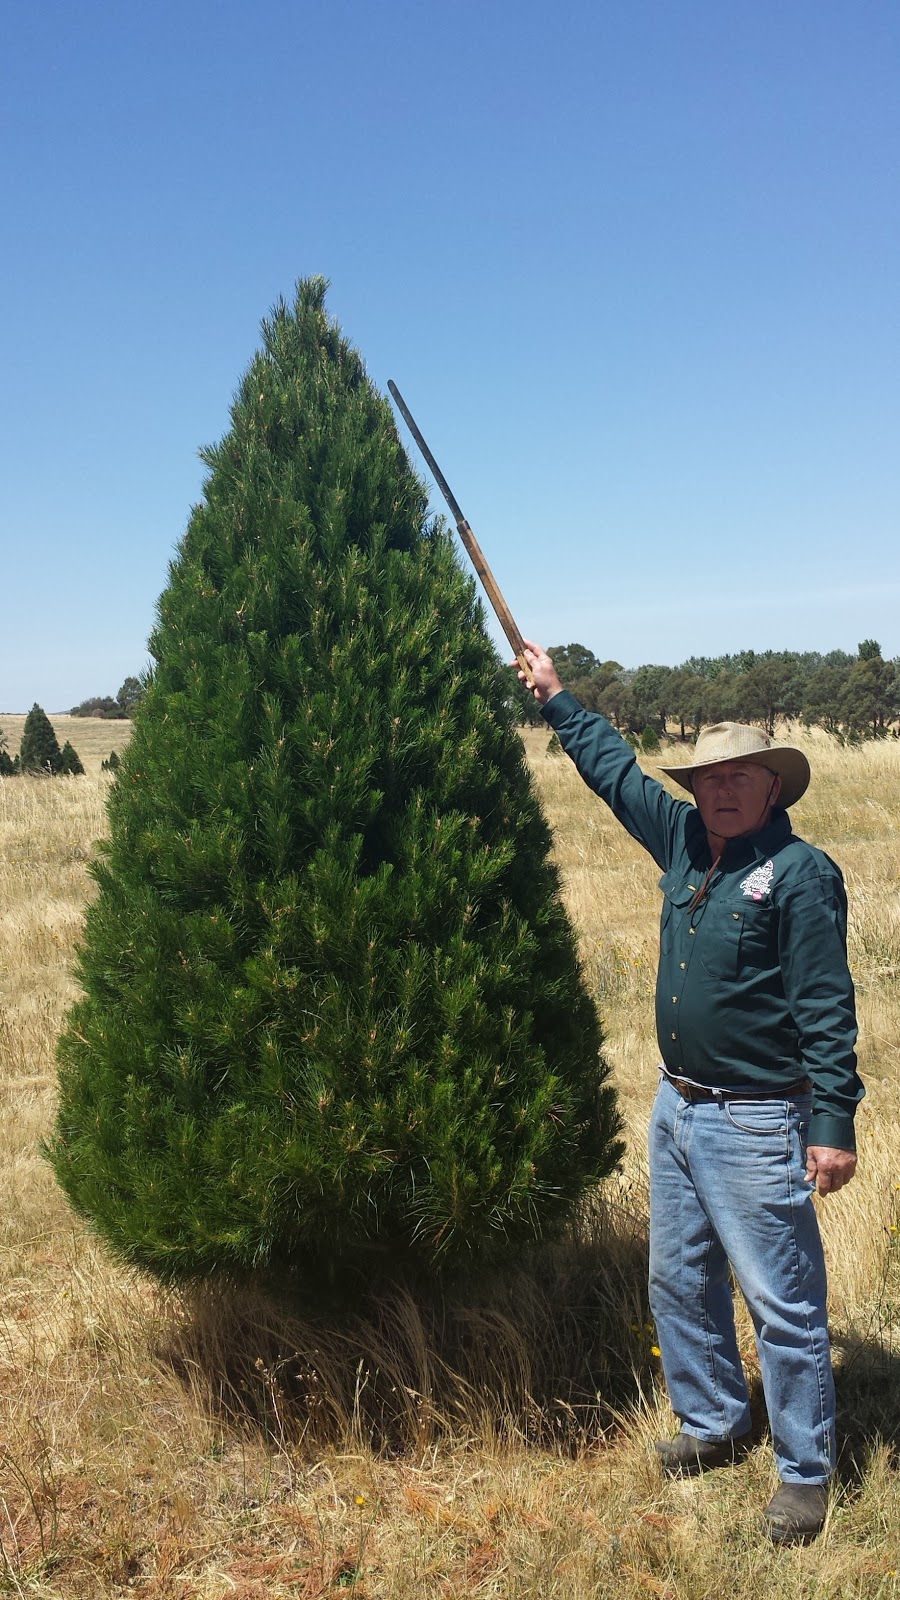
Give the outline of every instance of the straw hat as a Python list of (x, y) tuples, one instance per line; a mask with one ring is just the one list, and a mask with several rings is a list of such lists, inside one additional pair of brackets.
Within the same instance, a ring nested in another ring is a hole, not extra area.
[(662, 766), (661, 770), (669, 775), (684, 788), (692, 792), (692, 776), (698, 769), (727, 761), (739, 761), (762, 765), (781, 778), (782, 785), (777, 802), (777, 806), (786, 808), (798, 801), (806, 790), (810, 781), (810, 767), (806, 756), (797, 748), (773, 743), (768, 735), (750, 726), (732, 722), (724, 722), (703, 729), (697, 740), (693, 763), (685, 765)]

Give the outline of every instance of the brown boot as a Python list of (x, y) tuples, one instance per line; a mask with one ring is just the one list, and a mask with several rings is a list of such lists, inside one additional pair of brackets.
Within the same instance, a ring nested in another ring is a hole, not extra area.
[(697, 1475), (702, 1471), (733, 1465), (749, 1448), (750, 1434), (737, 1438), (718, 1441), (704, 1441), (683, 1430), (672, 1440), (656, 1441), (655, 1450), (663, 1470), (669, 1476), (673, 1477)]
[(814, 1540), (823, 1527), (827, 1514), (829, 1490), (827, 1484), (817, 1485), (782, 1483), (764, 1512), (769, 1534), (773, 1541), (782, 1544), (808, 1543)]

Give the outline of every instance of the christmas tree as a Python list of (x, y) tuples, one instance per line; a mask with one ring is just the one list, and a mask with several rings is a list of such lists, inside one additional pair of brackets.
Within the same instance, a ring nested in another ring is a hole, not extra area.
[(78, 755), (70, 741), (66, 741), (61, 750), (57, 771), (62, 774), (73, 776), (84, 775), (85, 769)]
[(151, 675), (109, 798), (110, 836), (94, 869), (98, 892), (89, 910), (79, 964), (83, 993), (60, 1044), (60, 1109), (50, 1157), (71, 1200), (123, 1256), (166, 1279), (255, 1276), (307, 1290), (408, 1265), (427, 1272), (496, 1257), (564, 1220), (576, 1198), (617, 1162), (619, 1118), (550, 854), (550, 835), (534, 794), (509, 704), (508, 679), (485, 632), (479, 602), (400, 445), (390, 410), (324, 308), (324, 280), (300, 282), (293, 308), (280, 303), (263, 326), (264, 343), (240, 385), (226, 438), (203, 454), (210, 472), (160, 601)]

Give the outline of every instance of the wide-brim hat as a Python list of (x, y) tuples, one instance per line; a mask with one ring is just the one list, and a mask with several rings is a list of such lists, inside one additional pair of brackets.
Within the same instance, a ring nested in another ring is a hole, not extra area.
[(788, 808), (802, 797), (810, 783), (810, 767), (805, 753), (794, 747), (773, 743), (767, 734), (751, 726), (732, 722), (722, 722), (703, 729), (698, 737), (692, 763), (673, 766), (660, 766), (662, 770), (688, 791), (693, 792), (692, 775), (699, 769), (728, 761), (741, 761), (762, 765), (781, 778), (781, 789), (776, 803), (780, 807)]

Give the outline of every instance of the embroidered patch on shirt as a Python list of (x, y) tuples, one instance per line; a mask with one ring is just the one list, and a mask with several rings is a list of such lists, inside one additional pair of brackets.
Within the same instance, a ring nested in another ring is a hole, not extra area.
[(769, 892), (774, 876), (774, 862), (770, 859), (750, 873), (740, 884), (744, 896), (759, 902)]

